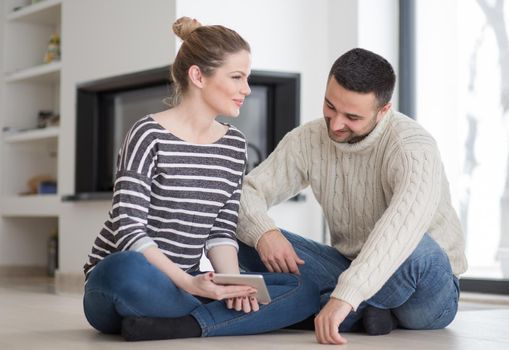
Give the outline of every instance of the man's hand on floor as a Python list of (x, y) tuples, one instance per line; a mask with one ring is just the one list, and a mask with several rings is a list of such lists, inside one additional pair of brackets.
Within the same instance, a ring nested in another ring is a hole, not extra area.
[(346, 344), (347, 342), (346, 338), (342, 337), (339, 332), (339, 326), (348, 315), (352, 309), (351, 305), (339, 299), (331, 298), (327, 304), (322, 309), (315, 319), (315, 335), (318, 342), (322, 344)]

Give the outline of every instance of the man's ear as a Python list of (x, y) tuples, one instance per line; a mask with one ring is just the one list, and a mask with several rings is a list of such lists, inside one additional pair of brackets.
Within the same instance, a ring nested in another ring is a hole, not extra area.
[(202, 88), (204, 83), (204, 76), (200, 68), (196, 65), (193, 65), (189, 68), (188, 73), (189, 82), (199, 88)]
[(392, 103), (389, 102), (383, 106), (379, 111), (377, 118), (377, 122), (381, 120), (385, 115), (390, 108), (392, 107)]

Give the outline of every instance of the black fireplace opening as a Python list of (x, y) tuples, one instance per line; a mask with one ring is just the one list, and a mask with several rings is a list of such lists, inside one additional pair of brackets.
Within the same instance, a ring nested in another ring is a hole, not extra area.
[[(172, 84), (169, 72), (170, 66), (79, 84), (77, 88), (76, 157), (75, 176), (75, 194), (64, 197), (64, 200), (83, 200), (111, 198), (115, 173), (117, 155), (127, 132), (135, 122), (150, 113), (161, 111), (168, 108), (163, 101), (171, 92)], [(274, 149), (285, 134), (300, 124), (300, 74), (293, 73), (253, 70), (249, 79), (251, 94), (246, 99), (239, 116), (235, 118), (219, 117), (219, 121), (230, 123), (238, 128), (245, 134), (248, 141), (248, 172), (265, 159)]]

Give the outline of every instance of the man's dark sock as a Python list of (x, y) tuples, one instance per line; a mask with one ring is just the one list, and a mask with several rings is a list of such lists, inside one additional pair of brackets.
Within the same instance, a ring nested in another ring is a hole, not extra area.
[(167, 339), (187, 338), (194, 337), (200, 337), (202, 333), (201, 327), (193, 316), (188, 315), (183, 317), (173, 318), (137, 317), (125, 317), (122, 322), (122, 328), (121, 333), (126, 341), (160, 340)]
[(397, 328), (397, 320), (394, 316), (389, 309), (382, 309), (371, 306), (367, 306), (363, 314), (363, 324), (366, 332), (370, 335), (384, 335), (390, 333), (393, 329)]

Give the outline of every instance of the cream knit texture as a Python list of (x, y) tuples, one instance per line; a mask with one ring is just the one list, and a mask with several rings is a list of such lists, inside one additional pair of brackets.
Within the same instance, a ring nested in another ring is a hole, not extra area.
[(309, 185), (323, 210), (329, 226), (332, 245), (353, 263), (339, 278), (337, 285), (331, 296), (349, 303), (356, 309), (360, 303), (372, 297), (385, 283), (416, 247), (426, 232), (447, 252), (455, 276), (463, 273), (467, 267), (464, 238), (458, 217), (451, 204), (449, 186), (435, 141), (418, 123), (400, 113), (390, 110), (364, 140), (354, 144), (336, 143), (329, 138), (324, 118), (320, 118), (296, 128), (285, 136), (272, 154), (246, 177), (242, 195), (237, 234), (239, 239), (254, 247), (265, 232), (278, 228), (267, 213), (267, 209), (293, 196)]

